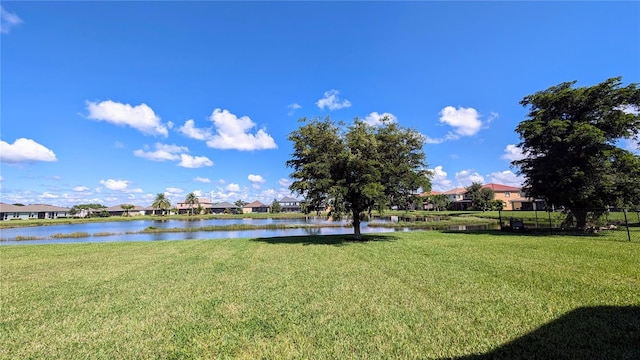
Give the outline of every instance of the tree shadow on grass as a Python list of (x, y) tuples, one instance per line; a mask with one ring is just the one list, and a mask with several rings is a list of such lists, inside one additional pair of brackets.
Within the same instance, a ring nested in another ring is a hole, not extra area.
[(588, 238), (595, 238), (604, 237), (607, 233), (591, 233), (575, 231), (563, 231), (558, 229), (554, 229), (551, 231), (548, 229), (526, 229), (521, 231), (497, 230), (441, 230), (442, 233), (462, 234), (469, 235), (481, 235), (504, 236), (529, 236), (534, 237), (557, 236), (572, 236), (570, 237), (580, 236)]
[(640, 359), (640, 306), (597, 306), (578, 308), (549, 323), (525, 335), (484, 354), (476, 354), (453, 358), (459, 360), (512, 359)]
[(341, 234), (337, 235), (311, 235), (301, 236), (267, 237), (251, 239), (253, 241), (257, 241), (272, 244), (292, 244), (313, 245), (328, 245), (341, 246), (345, 245), (381, 241), (393, 241), (398, 239), (396, 236), (387, 234), (363, 234), (361, 240), (355, 239), (353, 235)]

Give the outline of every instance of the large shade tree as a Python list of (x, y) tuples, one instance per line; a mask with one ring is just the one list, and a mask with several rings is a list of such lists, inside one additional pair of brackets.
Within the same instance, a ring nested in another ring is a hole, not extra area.
[(640, 157), (620, 145), (622, 140), (627, 139), (637, 147), (640, 128), (640, 90), (635, 83), (623, 87), (621, 78), (612, 78), (591, 87), (573, 87), (575, 82), (565, 82), (523, 98), (520, 104), (529, 108), (528, 118), (520, 123), (516, 129), (521, 141), (518, 145), (524, 155), (523, 159), (511, 162), (525, 178), (524, 189), (529, 197), (544, 199), (549, 205), (564, 206), (569, 209), (575, 218), (577, 228), (586, 228), (588, 212), (593, 212), (597, 216), (603, 212), (606, 206), (621, 206), (640, 203)]
[(396, 123), (384, 118), (380, 126), (372, 126), (356, 118), (350, 127), (342, 123), (335, 124), (328, 116), (325, 120), (315, 119), (301, 119), (302, 126), (288, 135), (293, 144), (292, 158), (285, 164), (294, 170), (290, 176), (294, 180), (289, 189), (305, 198), (305, 211), (311, 212), (329, 207), (331, 217), (340, 218), (343, 214), (351, 213), (355, 238), (361, 238), (360, 226), (362, 213), (374, 210), (383, 210), (393, 205), (405, 206), (413, 201), (417, 190), (429, 191), (431, 185), (423, 151), (424, 137), (414, 130), (401, 127)]

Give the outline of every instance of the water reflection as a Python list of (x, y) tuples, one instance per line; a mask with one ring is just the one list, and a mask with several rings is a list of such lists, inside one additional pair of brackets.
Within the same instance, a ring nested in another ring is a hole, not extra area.
[[(295, 236), (331, 235), (352, 234), (353, 230), (350, 226), (340, 227), (308, 227), (281, 229), (269, 229), (177, 232), (155, 233), (139, 233), (150, 226), (161, 229), (178, 228), (199, 228), (207, 226), (218, 226), (240, 224), (247, 224), (259, 226), (273, 224), (336, 224), (323, 217), (310, 217), (306, 219), (254, 219), (250, 218), (240, 219), (209, 219), (187, 220), (163, 219), (73, 224), (4, 229), (0, 230), (0, 245), (35, 244), (67, 243), (153, 241), (196, 239), (220, 239)], [(398, 229), (381, 227), (369, 227), (367, 222), (363, 222), (361, 228), (362, 233), (380, 233), (411, 230), (407, 228)], [(457, 225), (442, 228), (452, 230), (475, 230), (492, 228), (485, 225)], [(93, 236), (78, 238), (67, 238), (51, 239), (54, 234), (68, 234), (84, 232)], [(397, 222), (397, 218), (382, 219), (376, 218), (372, 222)], [(33, 238), (38, 240), (14, 240), (19, 236), (25, 238)], [(343, 225), (348, 225), (347, 221), (342, 221)]]

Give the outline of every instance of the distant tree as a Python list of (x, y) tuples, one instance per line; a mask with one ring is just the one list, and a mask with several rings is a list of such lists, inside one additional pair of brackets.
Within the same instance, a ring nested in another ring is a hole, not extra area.
[(640, 204), (640, 156), (620, 147), (620, 139), (633, 139), (637, 143), (640, 130), (640, 90), (635, 82), (623, 88), (619, 77), (609, 79), (599, 84), (589, 87), (574, 88), (575, 81), (563, 83), (524, 97), (520, 104), (529, 108), (528, 117), (517, 126), (516, 131), (522, 140), (518, 145), (525, 157), (511, 163), (525, 179), (523, 190), (531, 198), (544, 199), (548, 205), (565, 206), (576, 220), (576, 227), (583, 229), (587, 226), (587, 216), (590, 211), (597, 217), (603, 214), (608, 205)]
[(242, 200), (238, 200), (234, 203), (238, 208), (240, 213), (243, 213), (243, 207), (249, 203)]
[(130, 210), (135, 208), (135, 206), (131, 204), (122, 204), (121, 207), (124, 211), (125, 209), (126, 215), (124, 216), (129, 216), (129, 212)]
[(495, 195), (493, 190), (489, 188), (484, 188), (482, 184), (477, 182), (473, 182), (470, 186), (465, 188), (466, 192), (466, 197), (471, 201), (473, 209), (478, 210), (486, 211), (491, 209), (491, 203)]
[(17, 206), (26, 206), (24, 204), (20, 203), (15, 203), (12, 205)]
[(282, 211), (282, 207), (280, 203), (275, 199), (274, 199), (270, 207), (270, 212), (273, 213), (279, 213)]
[(169, 200), (164, 193), (158, 193), (156, 196), (152, 206), (155, 209), (160, 209), (162, 215), (165, 215), (165, 211), (171, 208), (171, 204)]
[(294, 151), (291, 159), (285, 163), (294, 170), (290, 176), (294, 181), (290, 187), (292, 191), (303, 196), (310, 208), (323, 208), (330, 207), (330, 216), (337, 219), (345, 213), (351, 213), (355, 238), (361, 238), (360, 226), (361, 214), (375, 210), (381, 211), (394, 205), (406, 209), (412, 201), (417, 189), (430, 190), (430, 183), (423, 150), (424, 138), (418, 131), (403, 128), (385, 117), (380, 126), (373, 126), (357, 119), (347, 128), (341, 122), (337, 125), (327, 117), (324, 121), (301, 119), (305, 124), (288, 135), (293, 144)]
[(428, 202), (432, 204), (435, 211), (441, 211), (447, 209), (451, 201), (447, 195), (443, 194), (437, 194), (435, 195), (429, 195), (427, 199)]
[(188, 193), (185, 199), (185, 203), (189, 205), (190, 211), (190, 215), (193, 215), (193, 209), (195, 205), (199, 205), (199, 200), (197, 196), (196, 196), (194, 192), (189, 192), (191, 193)]

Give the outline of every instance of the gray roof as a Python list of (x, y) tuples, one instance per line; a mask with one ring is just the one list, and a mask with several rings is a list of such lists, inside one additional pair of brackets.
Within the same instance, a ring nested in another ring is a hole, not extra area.
[(284, 198), (278, 201), (279, 202), (300, 202), (300, 200), (290, 197), (284, 197)]
[(224, 209), (231, 208), (238, 208), (237, 206), (228, 202), (223, 202), (216, 204), (212, 205), (212, 208), (220, 209), (220, 208)]
[(257, 200), (243, 206), (245, 208), (253, 208), (268, 207), (268, 205), (266, 205)]
[[(105, 210), (110, 211), (128, 211), (124, 209), (123, 210), (122, 205), (127, 205), (125, 204), (119, 204), (121, 205), (117, 205), (106, 208)], [(130, 211), (141, 211), (146, 209), (142, 207), (137, 205), (134, 205), (134, 208), (129, 210)]]
[(45, 204), (33, 204), (22, 206), (18, 206), (10, 204), (0, 203), (0, 211), (5, 212), (20, 212), (24, 213), (31, 212), (69, 212), (70, 208), (61, 207)]

